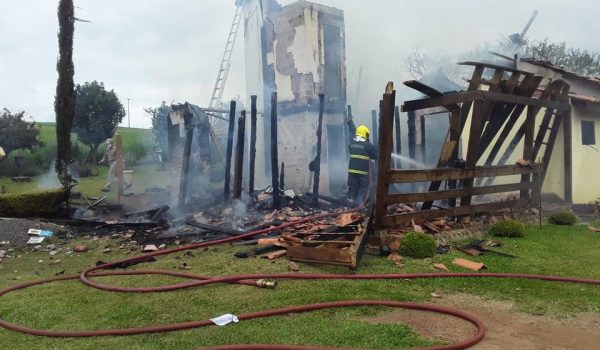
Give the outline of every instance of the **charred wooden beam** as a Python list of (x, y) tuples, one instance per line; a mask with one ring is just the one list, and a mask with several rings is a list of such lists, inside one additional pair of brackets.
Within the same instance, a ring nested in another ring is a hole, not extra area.
[(457, 103), (461, 103), (473, 101), (488, 101), (527, 105), (549, 108), (561, 110), (566, 110), (570, 108), (568, 104), (560, 102), (530, 98), (522, 96), (490, 91), (472, 91), (467, 92), (445, 95), (441, 97), (422, 99), (407, 101), (402, 106), (402, 111), (406, 112)]
[(418, 145), (420, 156), (419, 154), (420, 160), (421, 162), (426, 163), (427, 163), (426, 154), (426, 136), (425, 121), (425, 117), (424, 115), (420, 115), (418, 122), (419, 128), (416, 128), (419, 130), (419, 134), (420, 144)]
[[(524, 137), (523, 155), (523, 159), (531, 162), (529, 163), (534, 163), (534, 159), (532, 159), (533, 149), (533, 145), (535, 129), (535, 119), (537, 111), (530, 106), (527, 109), (527, 113), (525, 122)], [(530, 193), (528, 189), (521, 189), (520, 194), (520, 199), (530, 199)], [(531, 183), (531, 174), (522, 174), (521, 177), (521, 183)]]
[(409, 158), (411, 159), (415, 159), (416, 153), (416, 129), (415, 112), (411, 111), (407, 113), (408, 119), (407, 117), (408, 135), (408, 148)]
[[(401, 145), (401, 133), (400, 114), (400, 110), (398, 106), (395, 106), (395, 124), (394, 122), (395, 130), (395, 142), (396, 146), (395, 148), (395, 152), (397, 155), (401, 155), (402, 146)], [(399, 169), (402, 167), (401, 164), (400, 160), (396, 160), (395, 164), (395, 168)]]
[[(344, 123), (343, 124), (343, 133), (345, 142), (345, 146), (350, 144), (351, 137), (349, 129), (348, 120), (348, 113), (346, 109), (344, 109), (343, 112)], [(346, 161), (349, 161), (350, 157), (349, 148), (344, 146), (344, 150)]]
[(387, 212), (387, 206), (385, 203), (385, 197), (389, 192), (389, 184), (386, 180), (387, 175), (390, 168), (391, 160), (391, 155), (393, 147), (393, 126), (394, 118), (395, 96), (396, 92), (393, 88), (391, 81), (386, 87), (381, 106), (380, 126), (379, 153), (377, 179), (375, 209), (375, 226), (380, 227), (384, 226), (383, 219)]
[(378, 114), (376, 110), (372, 110), (371, 113), (372, 118), (371, 125), (371, 131), (372, 135), (371, 136), (371, 140), (373, 144), (378, 144), (378, 131), (377, 114)]
[[(525, 108), (525, 105), (517, 105), (510, 115), (491, 150), (485, 162), (486, 165), (491, 165), (494, 161), (506, 139), (507, 139), (510, 133), (519, 119)], [(526, 88), (531, 88), (531, 94), (533, 94), (541, 81), (541, 77), (533, 77), (528, 80), (532, 83)], [(553, 84), (549, 84), (540, 97), (540, 99), (544, 100), (550, 97), (553, 90), (554, 89)], [(520, 140), (520, 135), (518, 139), (513, 139), (518, 144)], [(499, 162), (499, 166), (506, 163)]]
[(237, 134), (236, 151), (235, 160), (234, 177), (233, 196), (237, 199), (241, 198), (242, 189), (243, 171), (244, 156), (245, 136), (245, 128), (246, 112), (247, 111), (243, 110), (239, 119), (238, 120), (238, 127)]
[(455, 216), (470, 215), (472, 216), (479, 213), (488, 213), (507, 208), (514, 208), (519, 204), (519, 200), (511, 200), (513, 201), (486, 203), (482, 204), (464, 206), (448, 209), (426, 210), (404, 214), (393, 215), (387, 216), (383, 218), (383, 226), (394, 226), (406, 224), (413, 222), (418, 223), (428, 220), (442, 217)]
[[(555, 113), (554, 118), (550, 132), (547, 142), (542, 161), (543, 165), (542, 173), (540, 177), (540, 184), (543, 185), (553, 151), (555, 142), (558, 136), (563, 117), (564, 112), (562, 113)], [(569, 101), (569, 93), (570, 87), (567, 83), (563, 83), (561, 95), (561, 100), (567, 102)], [(537, 157), (537, 152), (535, 156)]]
[(271, 118), (270, 122), (271, 130), (271, 173), (273, 194), (273, 205), (274, 209), (281, 209), (281, 204), (279, 180), (279, 171), (278, 167), (279, 163), (278, 158), (278, 135), (277, 96), (277, 92), (273, 92), (271, 99)]
[(478, 166), (471, 169), (449, 168), (399, 170), (388, 170), (388, 175), (385, 180), (387, 184), (396, 183), (426, 182), (433, 181), (461, 180), (471, 178), (504, 176), (530, 174), (535, 171), (535, 167), (523, 167), (516, 165), (505, 165), (501, 166)]
[(530, 182), (526, 182), (522, 183), (517, 183), (498, 185), (485, 186), (455, 189), (428, 192), (389, 194), (385, 199), (385, 204), (404, 203), (414, 203), (439, 200), (469, 196), (490, 194), (526, 190), (531, 190), (534, 185)]
[[(475, 167), (479, 158), (479, 151), (481, 143), (481, 139), (485, 124), (489, 120), (489, 116), (493, 109), (494, 104), (487, 100), (475, 101), (474, 104), (470, 127), (467, 153), (465, 163), (465, 168), (470, 169)], [(502, 80), (504, 69), (496, 69), (492, 79), (489, 93), (494, 93), (499, 90), (499, 86)], [(467, 206), (471, 204), (471, 196), (465, 196), (461, 198), (461, 206)], [(469, 178), (463, 180), (463, 187), (466, 188), (472, 187), (474, 179)]]
[(248, 193), (252, 194), (254, 191), (255, 171), (256, 155), (257, 127), (257, 96), (252, 94), (251, 99), (251, 122), (250, 139), (249, 162), (249, 184)]
[(236, 102), (232, 100), (230, 104), (230, 109), (228, 130), (228, 134), (226, 154), (225, 165), (224, 195), (225, 199), (229, 198), (230, 194), (231, 180), (231, 168), (233, 148), (233, 142), (235, 122)]
[(347, 106), (348, 112), (348, 116), (347, 123), (349, 128), (350, 138), (353, 138), (355, 134), (357, 126), (356, 128), (356, 126), (353, 119), (352, 109), (351, 105), (349, 105)]
[(180, 182), (178, 202), (179, 207), (183, 207), (186, 201), (189, 176), (189, 164), (192, 145), (193, 135), (194, 131), (193, 127), (186, 130), (186, 135), (184, 147), (184, 151), (182, 163), (181, 177)]
[(319, 188), (320, 182), (321, 155), (322, 128), (324, 109), (324, 94), (319, 94), (319, 108), (318, 125), (316, 134), (317, 138), (317, 153), (314, 162), (314, 170), (313, 193), (313, 200), (312, 204), (314, 207), (318, 207)]

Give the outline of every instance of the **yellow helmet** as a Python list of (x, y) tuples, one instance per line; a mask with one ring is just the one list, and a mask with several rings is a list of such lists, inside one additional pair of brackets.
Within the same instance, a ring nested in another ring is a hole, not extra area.
[(357, 127), (356, 132), (356, 136), (359, 136), (365, 139), (368, 139), (368, 134), (369, 136), (370, 132), (367, 126), (363, 125), (361, 125)]

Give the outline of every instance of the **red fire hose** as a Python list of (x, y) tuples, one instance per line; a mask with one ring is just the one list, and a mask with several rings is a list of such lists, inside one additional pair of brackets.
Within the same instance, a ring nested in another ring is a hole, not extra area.
[[(0, 290), (0, 297), (9, 293), (30, 287), (54, 282), (79, 279), (86, 285), (103, 290), (117, 292), (138, 292), (142, 293), (170, 291), (218, 283), (232, 283), (256, 286), (260, 280), (269, 279), (279, 280), (284, 279), (337, 279), (360, 280), (393, 279), (448, 278), (460, 277), (477, 278), (516, 278), (600, 285), (600, 280), (540, 275), (485, 273), (368, 274), (345, 275), (341, 274), (251, 274), (221, 277), (213, 277), (186, 273), (158, 270), (146, 270), (99, 272), (119, 265), (143, 261), (147, 258), (229, 242), (296, 225), (341, 213), (324, 213), (305, 218), (276, 227), (254, 231), (239, 236), (159, 251), (102, 265), (85, 270), (78, 276), (63, 276), (29, 282)], [(237, 316), (240, 321), (286, 314), (306, 312), (323, 309), (356, 306), (384, 306), (428, 311), (450, 315), (463, 319), (473, 324), (478, 329), (471, 337), (455, 344), (430, 347), (425, 349), (436, 350), (465, 349), (481, 341), (485, 333), (485, 328), (482, 322), (474, 316), (458, 310), (442, 306), (381, 300), (350, 300), (288, 307), (245, 314)], [(83, 331), (69, 331), (34, 329), (19, 325), (0, 319), (0, 326), (10, 330), (32, 335), (51, 337), (80, 337), (117, 336), (165, 332), (203, 327), (214, 324), (209, 320), (132, 328)], [(158, 287), (128, 288), (103, 284), (93, 281), (89, 277), (146, 275), (180, 276), (194, 281)], [(211, 349), (233, 350), (238, 349), (320, 350), (327, 349), (320, 347), (258, 344), (242, 344), (211, 347)], [(364, 202), (360, 206), (342, 213), (356, 212), (364, 207)]]

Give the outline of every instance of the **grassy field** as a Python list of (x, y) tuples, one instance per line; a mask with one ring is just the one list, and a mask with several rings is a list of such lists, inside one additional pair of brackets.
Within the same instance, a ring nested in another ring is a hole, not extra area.
[[(132, 187), (127, 191), (136, 192), (142, 192), (148, 188), (165, 186), (160, 177), (156, 176), (156, 171), (157, 165), (146, 165), (128, 168), (134, 172), (125, 176), (132, 182)], [(44, 175), (33, 178), (31, 183), (25, 183), (15, 182), (7, 177), (0, 177), (0, 186), (4, 186), (8, 193), (19, 193), (37, 190), (46, 187), (42, 183), (51, 187), (60, 187), (57, 179), (53, 176), (49, 177)], [(106, 184), (108, 167), (104, 166), (97, 166), (98, 175), (77, 179), (78, 183), (75, 187), (75, 191), (81, 192), (88, 197), (97, 197), (107, 195), (99, 190)], [(114, 190), (108, 195), (112, 197), (116, 196)]]
[[(38, 139), (43, 143), (42, 147), (32, 152), (27, 150), (17, 150), (11, 153), (7, 159), (0, 163), (0, 177), (4, 175), (9, 176), (21, 175), (30, 176), (40, 175), (47, 172), (52, 165), (52, 161), (56, 158), (56, 131), (54, 123), (37, 123), (40, 129), (40, 133)], [(122, 135), (126, 162), (130, 164), (148, 157), (153, 157), (152, 148), (154, 144), (152, 130), (148, 129), (126, 128), (118, 128), (118, 132)], [(72, 133), (72, 143), (74, 148), (72, 156), (74, 161), (78, 162), (82, 161), (89, 151), (88, 147), (78, 140), (76, 135)], [(20, 170), (15, 167), (14, 160), (14, 156), (22, 156), (24, 159)], [(98, 157), (101, 157), (105, 145), (101, 145), (98, 151)]]
[[(459, 278), (455, 279), (364, 281), (281, 281), (275, 291), (235, 285), (216, 285), (168, 293), (146, 294), (129, 294), (109, 293), (87, 288), (75, 281), (39, 286), (0, 298), (0, 314), (4, 319), (29, 326), (52, 329), (91, 329), (129, 327), (206, 319), (227, 313), (239, 314), (290, 305), (350, 299), (383, 299), (428, 302), (432, 292), (444, 295), (466, 293), (492, 300), (513, 301), (515, 311), (561, 318), (583, 312), (600, 313), (600, 287), (537, 281)], [(336, 310), (328, 310), (242, 322), (224, 327), (211, 327), (164, 334), (80, 339), (55, 339), (27, 336), (1, 329), (2, 349), (194, 349), (200, 346), (249, 342), (299, 344), (380, 349), (431, 345), (431, 341), (423, 339), (408, 327), (402, 325), (366, 323), (364, 317), (389, 313), (385, 308), (355, 308)], [(499, 249), (517, 255), (517, 259), (488, 255), (475, 259), (486, 263), (489, 272), (514, 272), (584, 277), (600, 279), (600, 271), (597, 267), (600, 249), (600, 235), (588, 231), (584, 226), (564, 227), (546, 225), (541, 229), (530, 226), (524, 239), (500, 239), (506, 245)], [(21, 252), (21, 258), (4, 259), (0, 265), (0, 280), (3, 287), (50, 276), (62, 270), (66, 275), (78, 273), (98, 260), (109, 261), (124, 257), (127, 250), (117, 249), (119, 242), (106, 239), (91, 241), (91, 252), (68, 257), (61, 253), (54, 257), (62, 262), (50, 266), (48, 253)], [(273, 263), (261, 258), (235, 259), (232, 254), (245, 249), (228, 246), (218, 246), (204, 250), (192, 251), (192, 255), (174, 254), (137, 268), (175, 269), (185, 262), (192, 268), (188, 272), (215, 276), (257, 272), (272, 273), (287, 272), (287, 260), (281, 259)], [(454, 271), (462, 271), (451, 264), (452, 258), (463, 254), (453, 252), (433, 259), (409, 260), (403, 269), (383, 258), (366, 254), (360, 269), (360, 273), (434, 272), (432, 263), (443, 262)], [(106, 282), (127, 286), (150, 286), (180, 280), (158, 277), (137, 278), (104, 278)], [(344, 268), (300, 265), (302, 272), (335, 273), (353, 273)], [(64, 242), (63, 251), (83, 241)], [(106, 246), (113, 247), (113, 252), (104, 255), (102, 251)]]

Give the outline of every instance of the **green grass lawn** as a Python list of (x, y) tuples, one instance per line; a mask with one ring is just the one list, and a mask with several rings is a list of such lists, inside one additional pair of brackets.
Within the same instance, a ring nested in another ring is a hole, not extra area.
[[(239, 285), (215, 285), (168, 293), (140, 294), (109, 293), (88, 288), (75, 281), (39, 286), (0, 298), (0, 314), (3, 319), (29, 326), (58, 330), (114, 328), (173, 323), (211, 318), (226, 313), (238, 314), (291, 305), (350, 299), (377, 299), (428, 302), (432, 291), (442, 295), (466, 293), (492, 300), (512, 301), (516, 311), (562, 318), (582, 312), (600, 313), (600, 287), (539, 281), (459, 278), (448, 279), (366, 281), (281, 281), (275, 291)], [(81, 339), (56, 339), (28, 336), (0, 329), (3, 349), (194, 349), (200, 346), (237, 343), (281, 343), (380, 349), (431, 345), (431, 341), (423, 339), (404, 325), (366, 323), (364, 317), (389, 313), (385, 308), (352, 308), (317, 312), (246, 321), (224, 327), (212, 327), (162, 334)], [(516, 259), (488, 255), (473, 259), (454, 252), (423, 260), (408, 260), (404, 269), (383, 258), (366, 255), (359, 270), (363, 273), (434, 272), (433, 263), (445, 263), (452, 271), (463, 271), (450, 263), (457, 256), (485, 262), (491, 272), (514, 272), (584, 277), (600, 279), (600, 270), (597, 266), (600, 255), (600, 234), (588, 232), (585, 226), (563, 227), (546, 225), (541, 229), (530, 226), (524, 239), (500, 239), (506, 245), (499, 249), (520, 256)], [(62, 262), (50, 266), (48, 253), (21, 252), (22, 258), (4, 259), (0, 265), (0, 286), (6, 287), (27, 281), (48, 277), (64, 269), (66, 275), (78, 273), (98, 260), (109, 261), (125, 257), (125, 250), (116, 249), (120, 243), (110, 240), (101, 239), (91, 242), (91, 252), (68, 257), (61, 253), (54, 257)], [(185, 261), (192, 268), (188, 272), (215, 276), (248, 273), (287, 273), (287, 260), (281, 259), (273, 263), (261, 258), (239, 259), (233, 257), (233, 253), (246, 249), (222, 245), (192, 252), (192, 257), (182, 253), (170, 255), (138, 268), (174, 269)], [(177, 279), (158, 277), (118, 278), (104, 278), (108, 282), (125, 286), (147, 286), (181, 281)], [(302, 272), (333, 273), (353, 273), (345, 268), (300, 264)], [(71, 247), (82, 241), (70, 241), (62, 248)], [(106, 255), (101, 252), (108, 245), (114, 250)]]
[[(133, 174), (126, 174), (126, 177), (132, 181), (132, 187), (127, 191), (136, 192), (143, 192), (145, 189), (155, 187), (163, 187), (165, 183), (161, 183), (161, 177), (156, 176), (156, 171), (157, 165), (147, 165), (143, 166), (135, 166), (128, 169), (133, 170)], [(110, 199), (116, 198), (116, 187), (114, 186), (113, 191), (107, 194), (100, 191), (102, 187), (106, 184), (107, 178), (108, 167), (104, 166), (97, 166), (98, 175), (77, 179), (78, 183), (75, 187), (75, 191), (81, 192), (88, 197), (100, 197), (108, 194)], [(7, 177), (0, 177), (0, 186), (4, 186), (8, 193), (19, 193), (38, 190), (42, 188), (40, 184), (44, 181), (49, 181), (55, 188), (60, 186), (58, 180), (54, 178), (49, 179), (44, 175), (32, 178), (32, 182), (28, 183), (15, 182)]]
[[(25, 150), (16, 150), (0, 163), (0, 176), (5, 175), (15, 176), (16, 175), (34, 176), (47, 171), (56, 157), (56, 132), (55, 123), (43, 122), (37, 124), (40, 131), (38, 138), (43, 144), (43, 146), (33, 151)], [(126, 128), (117, 128), (118, 132), (122, 135), (123, 141), (124, 155), (129, 165), (146, 157), (153, 157), (152, 151), (154, 144), (154, 137), (151, 129)], [(72, 156), (75, 162), (81, 162), (85, 156), (89, 153), (89, 147), (78, 140), (77, 136), (74, 132), (72, 135), (72, 142), (74, 149)], [(14, 161), (14, 156), (23, 156), (22, 164), (20, 169), (16, 168)], [(103, 143), (99, 148), (97, 156), (101, 157), (105, 147)]]

